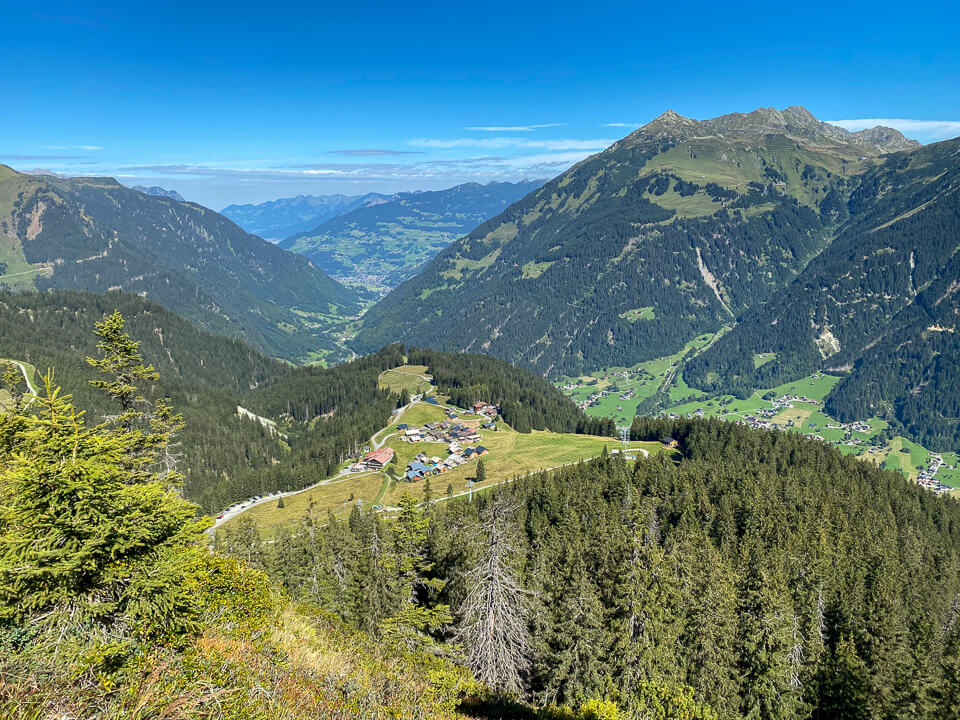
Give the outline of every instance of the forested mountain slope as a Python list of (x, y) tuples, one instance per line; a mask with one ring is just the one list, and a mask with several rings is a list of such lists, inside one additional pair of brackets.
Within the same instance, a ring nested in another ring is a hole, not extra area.
[(278, 242), (292, 235), (308, 231), (336, 216), (350, 211), (366, 203), (386, 199), (387, 196), (377, 193), (368, 193), (363, 195), (344, 195), (340, 194), (316, 196), (310, 195), (301, 195), (289, 198), (282, 198), (257, 204), (232, 204), (222, 209), (222, 214), (232, 220), (249, 233), (257, 235), (273, 242)]
[[(0, 678), (0, 719), (15, 720), (58, 718), (168, 718), (204, 720), (306, 720), (362, 717), (455, 720), (455, 707), (464, 695), (482, 690), (465, 669), (398, 640), (387, 641), (351, 630), (313, 604), (297, 606), (260, 572), (209, 549), (208, 520), (177, 490), (178, 476), (169, 463), (172, 435), (180, 423), (160, 405), (142, 401), (122, 377), (106, 379), (103, 389), (125, 407), (121, 415), (103, 422), (45, 380), (37, 394), (27, 398), (16, 392), (0, 413)], [(155, 376), (138, 363), (114, 315), (99, 329), (110, 369), (145, 381)], [(154, 412), (144, 433), (144, 412)]]
[[(848, 200), (839, 210), (849, 218), (833, 243), (779, 296), (743, 317), (737, 328), (687, 366), (684, 376), (688, 383), (702, 389), (732, 391), (742, 395), (822, 369), (845, 376), (827, 400), (827, 410), (844, 421), (880, 414), (913, 438), (938, 449), (955, 448), (960, 441), (960, 369), (958, 365), (960, 306), (957, 294), (960, 277), (960, 139), (884, 156), (876, 167), (863, 174)], [(755, 370), (754, 353), (775, 352), (777, 358)]]
[(547, 372), (573, 374), (586, 369), (632, 363), (673, 353), (698, 333), (715, 329), (768, 299), (788, 284), (826, 245), (831, 234), (845, 219), (845, 199), (861, 173), (883, 152), (917, 145), (893, 130), (879, 128), (854, 134), (820, 122), (802, 108), (792, 107), (781, 112), (771, 108), (699, 122), (668, 112), (598, 155), (585, 160), (451, 246), (366, 313), (354, 346), (363, 351), (396, 340), (444, 348), (487, 352)]
[[(394, 345), (368, 356), (329, 368), (316, 366), (296, 368), (265, 356), (242, 341), (206, 333), (151, 301), (120, 292), (101, 295), (72, 291), (37, 293), (0, 293), (0, 357), (31, 363), (41, 374), (55, 367), (55, 381), (98, 421), (116, 412), (116, 406), (89, 382), (100, 376), (85, 360), (100, 357), (94, 325), (116, 310), (125, 318), (126, 332), (139, 343), (144, 362), (158, 370), (160, 379), (139, 388), (148, 400), (167, 397), (191, 429), (176, 438), (185, 496), (211, 514), (252, 495), (305, 487), (326, 478), (389, 422), (391, 411), (408, 400), (379, 387), (380, 373), (405, 363), (403, 347)], [(583, 413), (547, 381), (493, 358), (410, 350), (418, 361), (435, 366), (444, 389), (462, 400), (502, 401), (506, 419), (521, 433), (540, 428), (564, 432), (587, 431)], [(265, 424), (238, 410), (238, 406), (271, 422)]]
[[(343, 594), (377, 621), (363, 630), (351, 629), (320, 606), (330, 577), (362, 577), (358, 567), (322, 567), (339, 524), (332, 515), (317, 523), (312, 504), (305, 518), (307, 532), (284, 536), (282, 566), (314, 591), (314, 597), (300, 604), (249, 564), (262, 565), (264, 542), (208, 541), (209, 521), (177, 489), (180, 478), (169, 461), (180, 422), (165, 404), (140, 397), (130, 383), (157, 380), (151, 368), (144, 367), (118, 313), (97, 326), (103, 358), (100, 389), (119, 405), (120, 414), (102, 422), (44, 378), (39, 393), (26, 397), (16, 387), (19, 374), (4, 366), (5, 404), (0, 412), (0, 678), (0, 718), (175, 718), (239, 720), (386, 718), (445, 720), (468, 717), (503, 717), (504, 701), (512, 716), (548, 720), (623, 720), (615, 705), (599, 696), (581, 702), (579, 710), (553, 706), (540, 711), (495, 694), (500, 685), (479, 683), (460, 659), (459, 649), (443, 642), (443, 631), (454, 620), (447, 607), (428, 598), (443, 589), (442, 579), (428, 576), (428, 518), (406, 494), (396, 522), (388, 530), (376, 514), (357, 521), (372, 521), (371, 565), (365, 579)], [(646, 699), (649, 720), (717, 720), (688, 690), (649, 686)], [(223, 556), (233, 547), (247, 555), (243, 561)]]
[[(199, 502), (216, 495), (218, 486), (239, 475), (261, 473), (287, 453), (279, 438), (257, 422), (237, 415), (241, 397), (254, 388), (289, 374), (288, 365), (265, 356), (242, 341), (218, 336), (196, 329), (185, 320), (157, 304), (130, 294), (115, 292), (102, 295), (73, 291), (36, 293), (0, 293), (0, 357), (31, 363), (41, 375), (53, 368), (55, 383), (88, 413), (93, 424), (118, 411), (103, 393), (89, 385), (100, 374), (86, 362), (86, 357), (99, 357), (95, 325), (117, 309), (124, 316), (128, 333), (138, 341), (145, 362), (158, 370), (161, 379), (140, 389), (148, 399), (168, 397), (176, 410), (182, 413), (190, 430), (176, 439), (186, 496)], [(223, 506), (212, 502), (204, 508), (211, 513)]]
[(344, 281), (360, 282), (374, 288), (391, 288), (412, 276), (420, 266), (443, 250), (454, 240), (464, 235), (543, 184), (543, 180), (515, 182), (467, 183), (441, 191), (405, 192), (380, 200), (368, 201), (350, 212), (342, 213), (308, 231), (288, 238), (280, 243), (280, 247), (302, 253), (327, 273)]
[[(754, 430), (718, 420), (672, 422), (638, 418), (630, 432), (636, 440), (677, 439), (679, 456), (658, 455), (629, 465), (616, 455), (525, 478), (465, 501), (402, 507), (393, 523), (356, 507), (348, 522), (305, 517), (299, 527), (281, 529), (267, 544), (250, 527), (222, 536), (224, 547), (271, 573), (293, 596), (321, 604), (357, 626), (374, 631), (408, 602), (391, 587), (394, 548), (415, 546), (424, 589), (416, 601), (421, 613), (450, 609), (454, 620), (449, 632), (477, 677), (538, 703), (578, 703), (597, 696), (614, 700), (625, 712), (595, 717), (833, 720), (840, 718), (917, 718), (937, 720), (955, 716), (960, 698), (960, 632), (960, 505), (820, 443), (792, 434)], [(679, 701), (689, 686), (693, 701), (685, 712), (656, 710), (658, 690)]]
[(245, 232), (219, 214), (195, 204), (147, 194), (124, 187), (111, 178), (65, 178), (20, 174), (0, 165), (0, 286), (17, 289), (81, 289), (99, 293), (112, 289), (141, 294), (213, 332), (242, 337), (265, 352), (292, 359), (314, 357), (315, 351), (335, 348), (320, 332), (328, 324), (359, 311), (357, 294), (337, 283), (302, 257), (281, 250)]
[[(399, 398), (377, 387), (380, 371), (403, 364), (402, 352), (397, 347), (329, 369), (319, 367), (298, 369), (265, 356), (245, 343), (202, 331), (156, 304), (125, 293), (92, 294), (68, 291), (58, 293), (0, 294), (0, 357), (30, 362), (41, 374), (54, 367), (55, 381), (97, 420), (117, 412), (115, 405), (89, 383), (100, 375), (85, 359), (100, 357), (94, 326), (117, 309), (125, 319), (127, 333), (139, 343), (144, 362), (155, 367), (161, 378), (139, 388), (148, 401), (168, 397), (175, 410), (182, 413), (190, 431), (176, 437), (179, 470), (184, 476), (184, 495), (212, 514), (238, 500), (282, 489), (294, 489), (322, 480), (386, 423)], [(280, 432), (238, 411), (238, 405), (281, 426)]]

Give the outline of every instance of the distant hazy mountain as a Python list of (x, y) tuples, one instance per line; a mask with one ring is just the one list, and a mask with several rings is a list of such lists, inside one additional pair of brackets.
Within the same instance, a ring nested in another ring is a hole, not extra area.
[(309, 231), (331, 218), (354, 209), (365, 203), (388, 197), (375, 193), (368, 193), (364, 195), (349, 196), (340, 194), (323, 196), (302, 195), (291, 198), (284, 198), (259, 204), (230, 205), (222, 210), (222, 214), (231, 219), (247, 231), (274, 242), (298, 233)]
[(159, 186), (151, 186), (149, 187), (137, 185), (131, 187), (133, 189), (151, 196), (164, 197), (183, 202), (186, 200), (176, 191), (163, 188)]
[(481, 223), (497, 214), (543, 184), (544, 180), (515, 182), (467, 183), (439, 191), (399, 193), (387, 199), (368, 201), (356, 209), (333, 218), (310, 231), (293, 236), (281, 242), (281, 247), (305, 254), (326, 272), (343, 281), (356, 282), (375, 289), (389, 289), (412, 276), (421, 265)]
[(354, 347), (366, 351), (394, 340), (452, 350), (483, 351), (545, 371), (566, 373), (634, 363), (675, 352), (697, 334), (715, 330), (781, 292), (824, 247), (844, 219), (843, 207), (857, 176), (873, 166), (881, 153), (919, 145), (888, 128), (854, 133), (820, 122), (802, 107), (765, 108), (699, 122), (669, 111), (604, 151), (581, 162), (445, 250), (366, 313)]
[(99, 292), (117, 289), (147, 297), (207, 329), (232, 336), (242, 336), (262, 350), (290, 359), (316, 359), (337, 347), (321, 334), (330, 323), (359, 312), (358, 294), (335, 282), (303, 257), (282, 250), (246, 232), (221, 215), (200, 206), (132, 190), (109, 178), (66, 178), (20, 174), (0, 164), (0, 289), (76, 289)]

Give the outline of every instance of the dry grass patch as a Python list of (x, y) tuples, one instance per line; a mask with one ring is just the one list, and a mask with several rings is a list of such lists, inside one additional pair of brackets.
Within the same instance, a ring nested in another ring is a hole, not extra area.
[(301, 519), (307, 512), (313, 502), (315, 511), (325, 513), (329, 510), (339, 515), (348, 514), (357, 500), (362, 500), (366, 506), (373, 504), (386, 480), (386, 476), (380, 472), (367, 472), (359, 474), (348, 475), (341, 479), (332, 481), (283, 498), (284, 507), (278, 507), (278, 500), (272, 500), (252, 507), (224, 524), (221, 528), (225, 529), (235, 524), (239, 518), (245, 517), (255, 522), (260, 529), (266, 532), (277, 526), (293, 524)]
[(791, 421), (793, 421), (793, 426), (799, 428), (806, 422), (815, 411), (815, 408), (787, 408), (782, 411), (772, 418), (771, 421), (774, 425), (785, 427), (789, 426)]

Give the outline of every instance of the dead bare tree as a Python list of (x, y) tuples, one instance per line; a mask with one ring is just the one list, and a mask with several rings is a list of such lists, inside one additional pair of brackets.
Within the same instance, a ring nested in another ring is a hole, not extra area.
[(501, 496), (486, 509), (482, 518), (485, 543), (476, 564), (465, 576), (466, 594), (460, 606), (457, 639), (464, 649), (467, 664), (477, 679), (492, 688), (510, 692), (521, 692), (523, 688), (523, 674), (530, 666), (530, 638), (527, 622), (528, 608), (526, 594), (520, 583), (518, 550), (512, 539), (511, 520), (516, 509), (505, 496)]

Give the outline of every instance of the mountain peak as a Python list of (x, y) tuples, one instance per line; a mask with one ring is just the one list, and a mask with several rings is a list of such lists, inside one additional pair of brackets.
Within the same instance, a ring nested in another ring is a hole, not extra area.
[(139, 185), (135, 185), (130, 188), (150, 196), (159, 197), (164, 197), (181, 202), (185, 202), (185, 200), (176, 190), (170, 190), (157, 186), (153, 186), (147, 187)]
[(898, 130), (884, 126), (877, 126), (851, 133), (855, 137), (872, 146), (877, 148), (883, 152), (891, 152), (914, 147), (918, 147), (922, 144), (915, 140), (907, 138)]
[(682, 131), (687, 128), (694, 127), (700, 124), (696, 120), (683, 116), (671, 109), (660, 115), (639, 129), (639, 132), (650, 135), (657, 135), (672, 132)]
[(811, 125), (815, 126), (820, 123), (815, 116), (808, 110), (804, 107), (799, 105), (791, 105), (782, 112), (782, 116), (789, 121), (798, 125)]
[(669, 109), (663, 113), (659, 116), (655, 120), (667, 121), (682, 120), (686, 119), (678, 113), (671, 109)]

